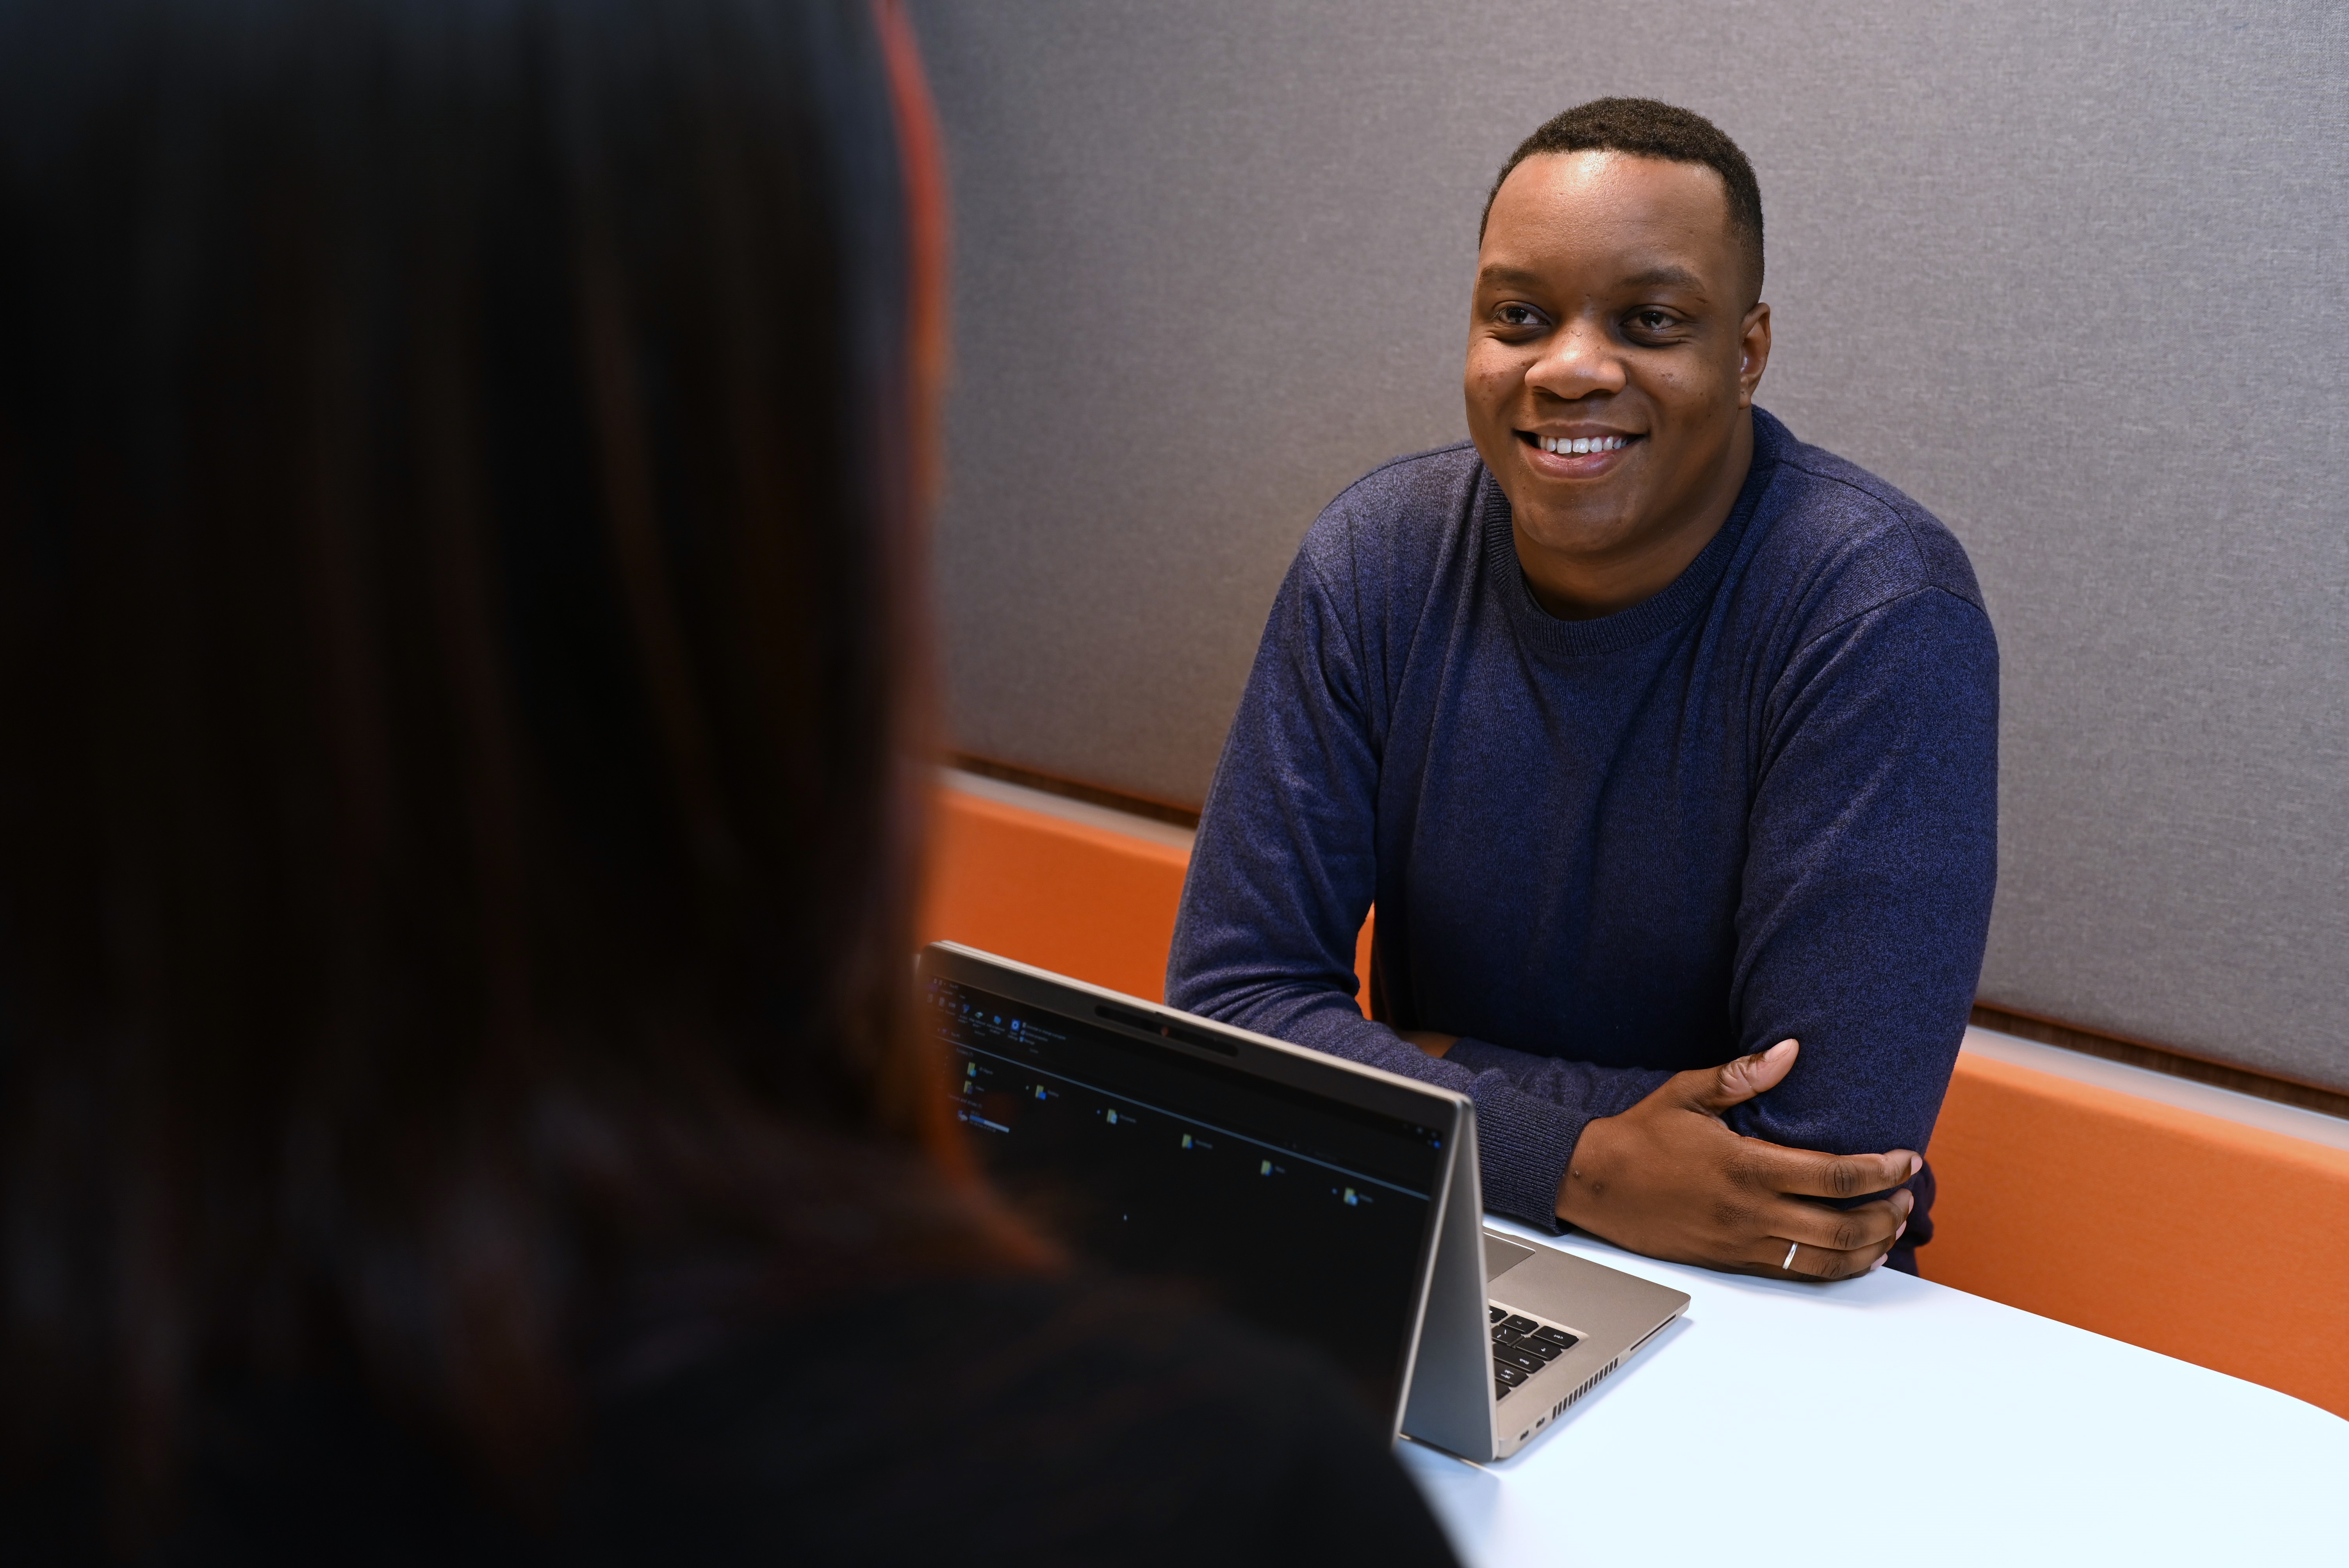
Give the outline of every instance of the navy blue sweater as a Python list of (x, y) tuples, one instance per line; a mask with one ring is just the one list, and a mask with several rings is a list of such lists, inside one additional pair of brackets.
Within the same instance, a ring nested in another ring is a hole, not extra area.
[[(1935, 518), (1887, 483), (1792, 435), (1757, 409), (1752, 471), (1723, 530), (1671, 586), (1629, 610), (1578, 623), (1550, 617), (1531, 596), (1515, 552), (1508, 500), (1467, 444), (1392, 461), (1347, 489), (1316, 521), (1279, 593), (1203, 816), (1170, 960), (1166, 995), (1179, 1007), (1468, 1093), (1477, 1105), (1486, 1207), (1555, 1230), (1555, 1197), (1584, 1124), (1627, 1109), (1671, 1076), (1795, 1037), (1803, 1051), (1785, 1082), (1729, 1115), (1737, 1132), (1838, 1154), (1926, 1148), (1962, 1035), (1985, 944), (1995, 871), (1997, 648), (1964, 551)], [(1355, 1001), (1355, 939), (1374, 900), (1379, 979), (1389, 1023), (1463, 1036), (1446, 1059), (1433, 1059), (1364, 1016)], [(1928, 1171), (1908, 1240), (1930, 1238)]]

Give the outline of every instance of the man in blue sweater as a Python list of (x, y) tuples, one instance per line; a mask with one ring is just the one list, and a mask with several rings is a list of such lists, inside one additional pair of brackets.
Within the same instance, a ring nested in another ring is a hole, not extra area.
[[(1564, 113), (1527, 139), (1495, 183), (1480, 243), (1464, 385), (1472, 442), (1390, 462), (1348, 489), (1315, 521), (1278, 596), (1202, 820), (1169, 966), (1167, 996), (1178, 1006), (1469, 1093), (1477, 1105), (1486, 1204), (1526, 1222), (1577, 1227), (1655, 1257), (1782, 1277), (1843, 1278), (1889, 1261), (1913, 1271), (1933, 1189), (1922, 1156), (1952, 1068), (1984, 950), (1995, 863), (1996, 645), (1966, 555), (1940, 523), (1888, 483), (1795, 438), (1752, 402), (1770, 350), (1758, 189), (1743, 153), (1700, 116), (1646, 100), (1603, 99)], [(1376, 902), (1374, 1023), (1354, 1003), (1356, 935)]]

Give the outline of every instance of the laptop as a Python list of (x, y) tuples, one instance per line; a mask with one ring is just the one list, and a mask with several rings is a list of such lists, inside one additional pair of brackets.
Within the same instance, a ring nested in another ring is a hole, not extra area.
[(1388, 1428), (1479, 1463), (1508, 1458), (1687, 1308), (1686, 1295), (1555, 1250), (1528, 1245), (1483, 1227), (1473, 1105), (1465, 1097), (954, 944), (932, 944), (918, 965), (928, 1016), (953, 1056), (958, 1116), (995, 1185), (1093, 1265), (1173, 1282), (1249, 1322), (1319, 1346)]

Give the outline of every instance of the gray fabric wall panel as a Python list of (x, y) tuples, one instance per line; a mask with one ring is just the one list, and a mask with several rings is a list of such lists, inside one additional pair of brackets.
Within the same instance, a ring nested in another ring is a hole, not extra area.
[(2335, 5), (2052, 7), (2005, 0), (1972, 6), (1417, 0), (1208, 5), (968, 1), (916, 6), (949, 143), (957, 204), (958, 373), (939, 553), (950, 708), (959, 745), (1004, 760), (1168, 799), (1201, 797), (1278, 578), (1316, 510), (1383, 457), (1460, 438), (1458, 376), (1476, 211), (1497, 160), (1548, 112), (1605, 91), (1652, 94), (1708, 112), (1747, 148), (1764, 185), (1777, 343), (1762, 400), (1797, 431), (1886, 475), (1942, 515), (1971, 551), (2005, 649), (2003, 867), (1983, 999), (2349, 1089), (2349, 455), (2340, 432), (2349, 272), (2349, 13)]

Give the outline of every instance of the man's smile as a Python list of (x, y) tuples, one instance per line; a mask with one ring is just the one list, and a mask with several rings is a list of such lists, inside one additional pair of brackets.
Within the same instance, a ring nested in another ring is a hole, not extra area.
[(1585, 479), (1597, 477), (1619, 465), (1619, 454), (1642, 438), (1639, 434), (1609, 430), (1567, 432), (1547, 432), (1519, 429), (1514, 432), (1518, 441), (1526, 448), (1529, 465), (1537, 472), (1557, 478)]

